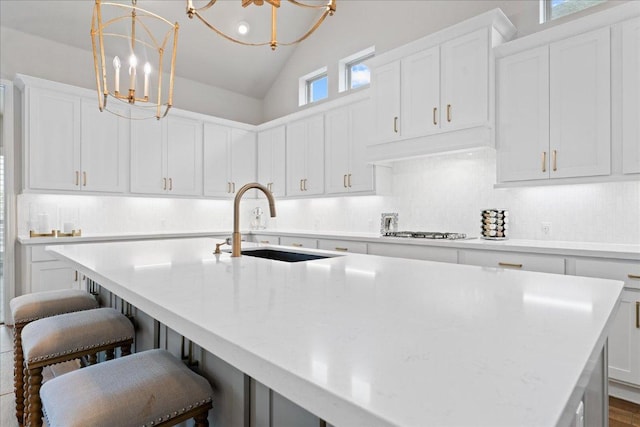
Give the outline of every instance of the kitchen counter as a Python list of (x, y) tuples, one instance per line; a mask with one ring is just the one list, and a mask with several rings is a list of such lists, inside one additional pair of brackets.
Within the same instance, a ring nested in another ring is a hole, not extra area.
[(179, 232), (155, 232), (96, 234), (85, 234), (75, 237), (40, 237), (32, 238), (27, 235), (22, 236), (18, 236), (18, 242), (23, 245), (27, 246), (59, 244), (68, 244), (94, 242), (127, 241), (132, 240), (162, 239), (183, 238), (208, 237), (227, 237), (231, 235), (231, 231), (221, 230), (215, 231)]
[(601, 355), (621, 293), (623, 282), (363, 255), (331, 253), (335, 257), (294, 264), (251, 257), (231, 258), (229, 253), (211, 254), (218, 239), (199, 238), (54, 246), (47, 250), (130, 303), (300, 406), (336, 426), (538, 426), (569, 425), (584, 391), (596, 357)]

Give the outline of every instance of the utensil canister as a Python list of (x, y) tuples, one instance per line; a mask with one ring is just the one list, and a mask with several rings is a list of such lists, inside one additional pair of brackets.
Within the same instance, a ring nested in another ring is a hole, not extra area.
[(499, 209), (493, 208), (491, 209), (485, 209), (481, 211), (481, 227), (480, 235), (482, 239), (495, 240), (505, 240), (508, 238), (509, 222), (509, 211), (505, 209)]

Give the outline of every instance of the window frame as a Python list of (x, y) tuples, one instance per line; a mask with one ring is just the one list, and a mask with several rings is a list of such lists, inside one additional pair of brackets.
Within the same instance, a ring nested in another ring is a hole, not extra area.
[[(540, 0), (540, 24), (544, 24), (550, 22), (554, 20), (559, 19), (578, 13), (595, 6), (606, 3), (607, 0), (602, 0), (598, 3), (591, 4), (580, 9), (560, 16), (554, 17), (552, 15), (552, 0)], [(564, 0), (567, 1), (572, 1), (570, 0)]]
[[(299, 78), (299, 106), (302, 106), (318, 102), (327, 99), (329, 94), (329, 80), (328, 76), (327, 67), (325, 66), (305, 75)], [(311, 97), (312, 93), (312, 83), (326, 77), (327, 79), (327, 97), (313, 101), (312, 101)]]
[(339, 61), (339, 91), (340, 93), (363, 88), (368, 87), (370, 83), (362, 85), (356, 88), (351, 87), (352, 80), (351, 69), (353, 66), (366, 61), (375, 56), (375, 46), (371, 46), (346, 57)]

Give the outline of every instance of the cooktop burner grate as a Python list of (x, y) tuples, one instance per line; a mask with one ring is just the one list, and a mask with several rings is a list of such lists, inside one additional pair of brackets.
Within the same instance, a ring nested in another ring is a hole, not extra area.
[(465, 233), (437, 232), (408, 231), (398, 231), (396, 232), (388, 232), (382, 235), (388, 237), (418, 238), (431, 239), (446, 239), (450, 240), (465, 239), (468, 237)]

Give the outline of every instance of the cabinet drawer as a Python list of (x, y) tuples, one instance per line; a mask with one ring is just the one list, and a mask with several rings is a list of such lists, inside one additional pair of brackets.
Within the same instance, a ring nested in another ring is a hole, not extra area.
[(391, 244), (369, 243), (368, 248), (368, 254), (404, 258), (442, 262), (457, 263), (458, 258), (457, 249), (426, 246), (403, 245)]
[(508, 268), (523, 270), (561, 274), (565, 274), (565, 259), (561, 257), (549, 256), (533, 254), (526, 254), (510, 252), (476, 251), (466, 250), (460, 252), (459, 264), (465, 264), (489, 267)]
[(317, 241), (316, 239), (297, 237), (286, 237), (282, 236), (284, 237), (280, 237), (280, 245), (287, 246), (300, 247), (313, 248), (313, 249), (317, 248)]
[(625, 287), (630, 288), (640, 289), (640, 262), (636, 261), (617, 261), (586, 259), (576, 259), (576, 275), (581, 276), (618, 280), (625, 282)]
[(362, 253), (367, 254), (367, 244), (362, 242), (347, 241), (337, 240), (327, 240), (319, 239), (318, 242), (318, 249), (345, 252)]
[(253, 242), (262, 244), (266, 244), (279, 245), (280, 243), (280, 239), (278, 236), (266, 235), (253, 235), (253, 239), (252, 237)]
[(45, 250), (45, 246), (33, 246), (31, 249), (31, 262), (54, 261), (58, 259)]

